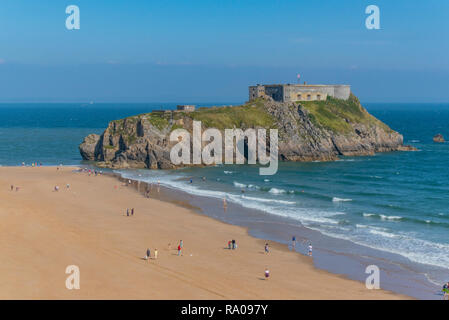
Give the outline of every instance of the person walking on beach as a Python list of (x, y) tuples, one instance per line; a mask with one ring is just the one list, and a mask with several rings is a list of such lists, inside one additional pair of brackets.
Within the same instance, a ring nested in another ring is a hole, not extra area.
[(270, 272), (267, 266), (265, 269), (265, 280), (269, 280), (268, 279), (270, 275)]
[(232, 248), (233, 250), (236, 249), (236, 242), (233, 238), (232, 243)]
[(129, 215), (129, 209), (127, 207), (126, 213), (128, 217)]
[(146, 255), (145, 257), (147, 261), (148, 260), (151, 258), (151, 252), (149, 248), (147, 248)]
[(182, 249), (181, 245), (178, 245), (178, 249), (177, 247), (178, 252), (178, 256), (182, 255), (181, 254)]
[(158, 255), (158, 252), (157, 247), (154, 252), (154, 259), (157, 259)]
[(14, 189), (14, 186), (12, 184), (11, 186), (11, 191), (15, 190)]
[(225, 211), (227, 207), (227, 203), (226, 198), (223, 198), (223, 207)]
[(449, 282), (445, 284), (443, 286), (442, 292), (443, 290), (443, 300), (449, 300)]
[(135, 215), (134, 214), (134, 208), (132, 208), (131, 211), (131, 216)]
[(228, 242), (228, 249), (230, 250), (232, 247), (231, 248), (232, 242), (230, 239)]
[(267, 242), (265, 245), (265, 248), (264, 249), (266, 254), (270, 253), (269, 252), (269, 246)]
[(308, 249), (308, 255), (311, 256), (312, 256), (312, 249), (313, 249), (311, 244), (309, 244)]
[(295, 249), (296, 243), (296, 238), (294, 235), (292, 238), (292, 248)]

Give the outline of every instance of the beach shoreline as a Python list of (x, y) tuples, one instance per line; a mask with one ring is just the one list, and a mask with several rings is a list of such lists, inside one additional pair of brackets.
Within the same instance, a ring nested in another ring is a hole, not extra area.
[[(185, 208), (177, 204), (146, 197), (125, 186), (114, 177), (76, 172), (79, 167), (63, 167), (59, 170), (55, 167), (0, 167), (0, 198), (8, 200), (1, 203), (3, 215), (1, 250), (2, 260), (0, 299), (407, 299), (411, 297), (382, 290), (368, 290), (363, 283), (356, 281), (315, 268), (310, 258), (291, 251), (283, 244), (270, 241), (270, 254), (263, 254), (264, 241), (250, 235), (247, 228), (236, 226), (196, 213), (194, 208)], [(69, 290), (64, 286), (66, 278), (65, 267), (79, 264), (81, 274), (81, 290)], [(144, 261), (143, 257), (147, 246), (153, 250), (158, 247), (159, 255), (157, 260)], [(178, 257), (175, 248), (181, 238), (184, 242), (184, 256)], [(239, 246), (237, 250), (226, 250), (227, 240), (236, 239)], [(132, 217), (126, 217), (126, 207), (136, 208), (136, 214)], [(268, 281), (262, 279), (265, 267), (270, 269), (271, 276)], [(19, 191), (9, 191), (9, 185), (19, 186)], [(56, 184), (60, 185), (60, 191), (53, 191)]]
[[(170, 202), (193, 210), (197, 213), (217, 220), (224, 223), (245, 228), (249, 235), (264, 242), (268, 240), (281, 246), (283, 250), (292, 251), (307, 257), (307, 244), (313, 244), (315, 254), (312, 265), (319, 270), (326, 271), (339, 276), (364, 283), (367, 276), (366, 267), (374, 265), (379, 266), (382, 288), (386, 290), (418, 299), (439, 299), (439, 287), (429, 280), (422, 270), (430, 270), (431, 266), (426, 266), (413, 263), (406, 258), (396, 254), (376, 249), (344, 239), (333, 237), (303, 225), (296, 220), (271, 214), (255, 209), (251, 209), (234, 202), (227, 202), (228, 211), (224, 215), (221, 205), (221, 199), (189, 192), (185, 189), (166, 184), (162, 182), (160, 188), (160, 192), (153, 195), (157, 199)], [(113, 170), (112, 174), (123, 182), (132, 181), (131, 185), (143, 194), (145, 189), (152, 184), (156, 184), (157, 178), (153, 177), (152, 182), (132, 170), (120, 171)], [(291, 238), (294, 234), (297, 240), (295, 248), (291, 246)], [(188, 179), (184, 183), (189, 184)], [(198, 176), (196, 180), (201, 180)]]

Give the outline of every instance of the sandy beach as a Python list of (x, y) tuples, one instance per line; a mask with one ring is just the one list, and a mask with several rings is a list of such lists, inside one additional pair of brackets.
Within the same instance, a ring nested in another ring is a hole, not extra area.
[[(404, 299), (408, 297), (381, 290), (368, 290), (363, 283), (351, 280), (316, 269), (311, 258), (292, 252), (284, 245), (270, 242), (270, 254), (264, 254), (264, 240), (249, 237), (245, 228), (225, 224), (175, 204), (145, 197), (133, 188), (127, 186), (112, 176), (97, 176), (73, 171), (78, 168), (34, 167), (0, 167), (0, 299)], [(68, 276), (65, 272), (68, 265), (77, 265), (80, 270), (80, 290), (68, 290), (65, 285)], [(144, 257), (147, 248), (158, 251), (158, 258), (147, 261)], [(235, 250), (227, 250), (227, 242), (235, 238), (239, 247)], [(176, 247), (182, 238), (184, 246), (182, 256), (177, 256)], [(263, 279), (266, 266), (271, 271), (269, 280)], [(126, 216), (126, 208), (134, 208), (134, 216)], [(56, 184), (61, 189), (54, 191)]]

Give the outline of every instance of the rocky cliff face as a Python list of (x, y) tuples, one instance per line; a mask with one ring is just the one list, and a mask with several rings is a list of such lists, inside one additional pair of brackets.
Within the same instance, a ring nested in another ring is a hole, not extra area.
[(184, 112), (172, 111), (152, 113), (135, 116), (120, 120), (111, 121), (101, 136), (93, 134), (86, 137), (79, 147), (83, 159), (96, 161), (99, 166), (118, 168), (143, 168), (160, 169), (175, 168), (170, 159), (170, 149), (175, 143), (169, 141), (170, 132), (178, 128), (184, 128), (191, 132), (193, 121), (202, 121), (202, 129), (216, 128), (222, 131), (226, 128), (240, 128), (244, 130), (248, 128), (277, 128), (279, 133), (279, 160), (293, 161), (334, 160), (343, 155), (369, 155), (380, 152), (407, 150), (408, 146), (403, 146), (403, 136), (369, 114), (360, 104), (354, 95), (348, 101), (330, 98), (325, 101), (311, 101), (296, 103), (280, 103), (269, 100), (261, 100), (241, 106), (203, 108), (193, 112)]

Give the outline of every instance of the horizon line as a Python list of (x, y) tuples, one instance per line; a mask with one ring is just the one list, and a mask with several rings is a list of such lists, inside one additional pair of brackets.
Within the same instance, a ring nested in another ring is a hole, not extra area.
[[(38, 101), (32, 100), (4, 101), (0, 100), (0, 104), (19, 104), (23, 103), (34, 104), (41, 104), (45, 103), (52, 104), (71, 104), (76, 103), (87, 104), (91, 105), (92, 104), (126, 104), (124, 103), (133, 104), (190, 104), (209, 104), (207, 103), (214, 104), (214, 103), (227, 104), (231, 103), (234, 104), (244, 104), (248, 102), (247, 100), (243, 101), (219, 101), (221, 100), (213, 101), (214, 100), (208, 101), (181, 100), (175, 101), (116, 101), (106, 100), (102, 101), (88, 100), (61, 101), (53, 100), (46, 100)], [(447, 101), (413, 101), (367, 101), (369, 100), (364, 101), (359, 99), (361, 103), (385, 103), (400, 104), (404, 103), (415, 104), (449, 104), (449, 100)]]

